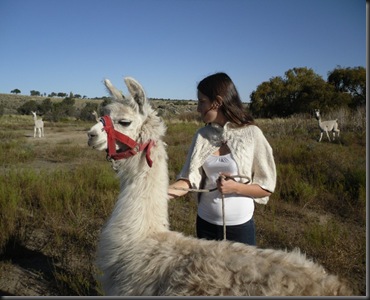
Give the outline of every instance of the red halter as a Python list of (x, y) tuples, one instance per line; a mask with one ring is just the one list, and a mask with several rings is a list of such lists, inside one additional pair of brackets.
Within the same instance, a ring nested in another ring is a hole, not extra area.
[[(112, 121), (110, 117), (106, 115), (106, 116), (101, 117), (100, 121), (101, 121), (107, 134), (108, 154), (107, 156), (115, 160), (125, 159), (135, 155), (141, 151), (146, 151), (146, 159), (149, 167), (152, 167), (152, 161), (150, 157), (150, 151), (154, 144), (154, 140), (149, 140), (148, 142), (140, 144), (135, 141), (129, 137), (115, 130)], [(116, 152), (115, 141), (119, 141), (130, 148), (122, 152)]]

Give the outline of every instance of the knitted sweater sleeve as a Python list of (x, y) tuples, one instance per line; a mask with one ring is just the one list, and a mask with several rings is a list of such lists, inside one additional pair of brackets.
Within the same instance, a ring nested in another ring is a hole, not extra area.
[(194, 157), (194, 153), (195, 145), (197, 142), (198, 135), (196, 133), (193, 137), (192, 142), (188, 151), (186, 159), (181, 171), (180, 172), (177, 176), (177, 180), (184, 179), (189, 180), (190, 184), (191, 184), (192, 188), (198, 189), (200, 184), (201, 178), (201, 170), (191, 170), (192, 160)]
[(194, 136), (190, 147), (187, 156), (186, 160), (181, 171), (177, 176), (177, 180), (182, 179), (190, 180), (189, 181), (193, 189), (199, 189), (201, 185), (202, 179), (202, 166), (206, 158), (220, 146), (219, 140), (220, 132), (216, 130), (209, 126), (206, 126), (199, 129)]
[[(270, 192), (274, 192), (276, 184), (276, 167), (273, 155), (273, 151), (270, 145), (260, 129), (258, 127), (254, 127), (253, 136), (254, 144), (253, 151), (252, 174), (252, 182), (259, 185), (264, 189)], [(269, 197), (265, 197), (261, 198), (255, 198), (255, 202), (262, 204), (267, 204)]]

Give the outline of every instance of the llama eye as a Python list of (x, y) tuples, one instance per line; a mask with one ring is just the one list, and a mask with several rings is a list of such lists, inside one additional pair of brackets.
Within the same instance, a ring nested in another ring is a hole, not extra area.
[(120, 120), (118, 123), (121, 125), (126, 127), (130, 125), (131, 123), (131, 121), (127, 120)]

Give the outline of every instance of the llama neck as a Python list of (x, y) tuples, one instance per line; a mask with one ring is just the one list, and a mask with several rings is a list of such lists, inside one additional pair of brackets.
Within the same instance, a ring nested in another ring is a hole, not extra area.
[(168, 225), (167, 195), (168, 183), (167, 156), (162, 141), (159, 141), (156, 146), (152, 149), (151, 154), (153, 162), (152, 168), (148, 168), (145, 157), (145, 153), (139, 154), (126, 160), (121, 161), (119, 168), (119, 175), (121, 182), (121, 191), (114, 209), (107, 226), (108, 230), (113, 232), (117, 230), (118, 235), (128, 241), (136, 242), (163, 231), (168, 231)]

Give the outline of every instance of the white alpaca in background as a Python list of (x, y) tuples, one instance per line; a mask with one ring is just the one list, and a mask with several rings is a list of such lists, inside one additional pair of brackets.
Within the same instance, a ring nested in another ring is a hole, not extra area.
[(36, 112), (31, 111), (34, 117), (34, 137), (36, 137), (37, 132), (39, 138), (44, 137), (44, 123), (42, 119), (37, 119), (37, 117)]
[(100, 118), (95, 110), (92, 112), (92, 114), (95, 118), (96, 122), (99, 122), (100, 120)]
[(97, 266), (101, 273), (98, 278), (106, 295), (126, 296), (300, 296), (350, 295), (351, 291), (338, 277), (327, 273), (322, 266), (309, 259), (297, 249), (291, 252), (281, 250), (265, 249), (229, 241), (212, 241), (188, 237), (178, 232), (170, 231), (168, 215), (168, 182), (167, 155), (163, 139), (166, 129), (164, 123), (150, 105), (140, 84), (132, 78), (125, 78), (125, 82), (131, 95), (127, 99), (106, 79), (105, 84), (115, 101), (105, 107), (105, 113), (100, 122), (94, 125), (88, 132), (88, 145), (100, 151), (107, 150), (114, 163), (120, 182), (121, 191), (112, 213), (101, 232), (97, 253)]
[(329, 141), (331, 141), (330, 139), (329, 132), (332, 131), (333, 133), (333, 142), (335, 139), (335, 133), (337, 132), (339, 138), (340, 131), (338, 127), (338, 121), (336, 118), (335, 120), (321, 121), (321, 118), (319, 109), (315, 109), (315, 116), (318, 121), (319, 127), (321, 132), (320, 133), (319, 143), (321, 141), (323, 134), (325, 131)]

